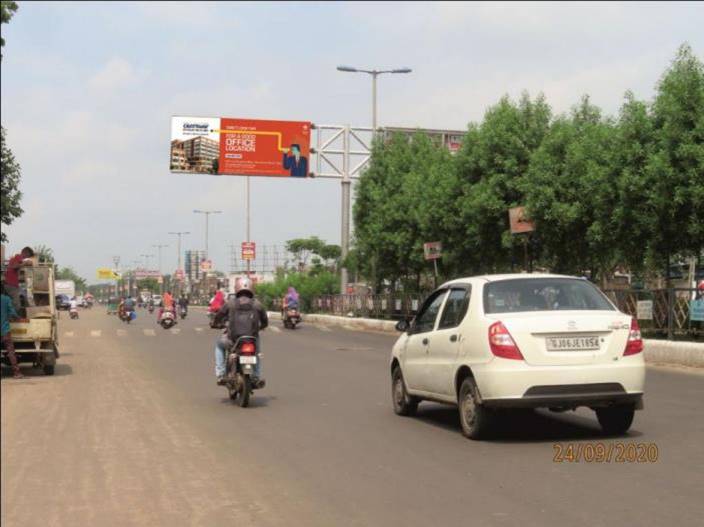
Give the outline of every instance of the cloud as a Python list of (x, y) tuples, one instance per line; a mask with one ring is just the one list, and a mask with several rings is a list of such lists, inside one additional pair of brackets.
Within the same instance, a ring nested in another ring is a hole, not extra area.
[(111, 59), (97, 72), (89, 79), (88, 84), (91, 89), (99, 93), (110, 94), (124, 88), (136, 84), (138, 78), (134, 69), (130, 62), (120, 57), (116, 57)]

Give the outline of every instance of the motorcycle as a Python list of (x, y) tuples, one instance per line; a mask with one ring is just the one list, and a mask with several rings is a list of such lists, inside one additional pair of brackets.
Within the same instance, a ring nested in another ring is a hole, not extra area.
[(253, 390), (263, 388), (266, 383), (261, 379), (256, 385), (253, 381), (256, 363), (259, 359), (256, 354), (256, 337), (244, 336), (238, 338), (236, 342), (232, 345), (229, 351), (226, 363), (226, 374), (224, 378), (225, 385), (228, 389), (230, 399), (237, 402), (240, 407), (248, 407)]
[(185, 319), (187, 315), (187, 310), (186, 306), (180, 306), (179, 309), (179, 314), (181, 319)]
[(163, 329), (168, 330), (176, 324), (176, 318), (174, 312), (170, 310), (164, 310), (162, 314), (161, 318), (159, 322)]
[(284, 310), (283, 323), (285, 328), (290, 329), (295, 329), (297, 324), (301, 323), (301, 317), (298, 308), (294, 307), (292, 308), (288, 308)]
[(77, 309), (75, 308), (71, 308), (69, 312), (70, 319), (77, 319), (79, 318), (79, 314)]
[(152, 304), (151, 303), (148, 307), (148, 311), (150, 314), (154, 312), (154, 305)]
[(134, 312), (130, 310), (123, 309), (119, 314), (119, 316), (120, 320), (128, 324), (132, 323), (131, 322), (135, 317), (133, 314)]
[(209, 323), (209, 327), (213, 329), (224, 329), (225, 325), (225, 322), (216, 319), (216, 312), (209, 311), (208, 314)]

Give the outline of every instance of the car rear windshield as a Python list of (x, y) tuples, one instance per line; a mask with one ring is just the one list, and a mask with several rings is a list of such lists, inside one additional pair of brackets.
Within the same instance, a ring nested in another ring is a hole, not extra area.
[(565, 278), (523, 278), (490, 282), (484, 286), (484, 310), (485, 314), (499, 313), (545, 311), (580, 310), (602, 310), (615, 311), (614, 307), (596, 287), (586, 280)]

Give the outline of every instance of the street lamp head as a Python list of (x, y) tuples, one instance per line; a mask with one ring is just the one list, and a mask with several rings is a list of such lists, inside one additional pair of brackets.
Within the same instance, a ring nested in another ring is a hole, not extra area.
[(392, 73), (411, 73), (413, 69), (409, 68), (398, 68), (400, 69), (396, 69), (392, 70)]
[(343, 72), (355, 72), (359, 71), (357, 69), (353, 67), (340, 65), (341, 66), (337, 66), (337, 70)]

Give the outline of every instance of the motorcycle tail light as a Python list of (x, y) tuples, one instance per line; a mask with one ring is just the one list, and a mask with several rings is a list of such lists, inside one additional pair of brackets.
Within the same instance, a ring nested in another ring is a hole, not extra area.
[(244, 342), (240, 348), (240, 352), (245, 355), (248, 355), (255, 354), (256, 348), (254, 343), (252, 342)]

